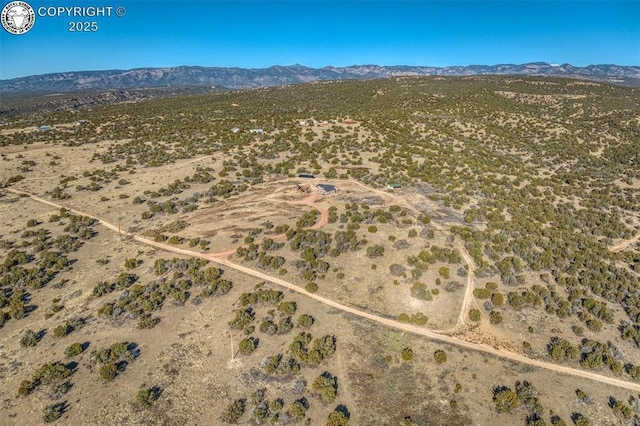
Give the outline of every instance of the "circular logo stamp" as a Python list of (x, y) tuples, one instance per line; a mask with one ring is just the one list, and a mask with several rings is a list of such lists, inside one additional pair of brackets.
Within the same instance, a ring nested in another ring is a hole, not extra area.
[(33, 8), (27, 3), (23, 1), (12, 1), (4, 6), (1, 13), (0, 20), (2, 27), (8, 32), (12, 34), (19, 35), (26, 33), (35, 25), (35, 13)]

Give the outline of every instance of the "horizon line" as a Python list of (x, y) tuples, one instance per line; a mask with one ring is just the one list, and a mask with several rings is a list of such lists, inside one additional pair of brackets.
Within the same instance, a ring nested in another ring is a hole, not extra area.
[(533, 62), (513, 63), (503, 62), (505, 63), (485, 64), (449, 65), (442, 66), (428, 65), (411, 65), (405, 64), (383, 65), (372, 63), (353, 64), (344, 66), (328, 65), (317, 67), (310, 66), (298, 63), (290, 64), (277, 64), (261, 67), (219, 66), (195, 65), (155, 66), (145, 66), (129, 68), (95, 69), (73, 70), (48, 72), (41, 74), (35, 74), (6, 78), (0, 78), (0, 82), (5, 82), (27, 78), (54, 75), (93, 72), (123, 72), (150, 69), (200, 68), (209, 69), (228, 69), (251, 70), (265, 70), (277, 67), (293, 67), (297, 66), (315, 70), (320, 70), (328, 68), (342, 69), (356, 67), (369, 67), (392, 68), (396, 67), (429, 68), (440, 69), (461, 67), (462, 68), (488, 66), (486, 67), (505, 66), (520, 66), (536, 64), (545, 64), (554, 67), (571, 66), (577, 68), (583, 68), (597, 66), (640, 67), (640, 64), (636, 65), (626, 65), (614, 63), (593, 63), (585, 65), (574, 65), (568, 62), (558, 63), (553, 63), (546, 61), (531, 61)]

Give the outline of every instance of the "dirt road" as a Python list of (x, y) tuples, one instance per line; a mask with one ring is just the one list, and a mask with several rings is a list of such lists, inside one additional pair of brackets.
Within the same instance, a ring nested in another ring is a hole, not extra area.
[(640, 241), (640, 234), (639, 234), (634, 237), (630, 239), (623, 241), (618, 244), (614, 246), (609, 247), (609, 251), (613, 252), (615, 253), (623, 250), (637, 242)]
[(38, 202), (57, 208), (65, 208), (74, 214), (89, 217), (95, 219), (105, 227), (144, 244), (166, 251), (178, 254), (206, 259), (249, 275), (287, 288), (323, 304), (347, 313), (376, 322), (382, 325), (426, 337), (433, 340), (485, 353), (506, 359), (552, 371), (596, 381), (640, 393), (640, 384), (633, 383), (622, 380), (539, 360), (531, 359), (519, 354), (498, 349), (482, 344), (468, 342), (455, 337), (442, 334), (419, 327), (374, 315), (309, 292), (304, 289), (286, 281), (229, 261), (226, 256), (222, 257), (220, 253), (203, 254), (157, 242), (120, 230), (117, 226), (110, 223), (93, 215), (52, 202), (33, 195), (29, 193), (11, 188), (5, 190), (18, 195), (25, 195)]

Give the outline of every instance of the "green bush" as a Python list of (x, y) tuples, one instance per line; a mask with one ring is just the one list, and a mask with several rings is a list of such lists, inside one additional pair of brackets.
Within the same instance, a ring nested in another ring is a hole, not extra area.
[(448, 279), (450, 276), (450, 271), (449, 267), (445, 266), (443, 266), (438, 269), (438, 271), (439, 275), (443, 277), (444, 279)]
[(298, 317), (297, 322), (297, 323), (300, 327), (307, 328), (313, 325), (314, 321), (314, 317), (310, 315), (306, 314), (303, 314)]
[(239, 419), (244, 415), (246, 407), (246, 403), (245, 399), (239, 399), (228, 405), (222, 417), (223, 422), (233, 424), (238, 423)]
[(487, 289), (483, 288), (477, 288), (473, 290), (473, 292), (474, 296), (479, 299), (489, 299), (491, 296), (491, 291)]
[(252, 337), (248, 337), (240, 341), (239, 348), (239, 352), (246, 355), (251, 353), (252, 352), (257, 348), (258, 344), (258, 339)]
[(278, 309), (280, 312), (286, 315), (291, 315), (295, 314), (297, 307), (296, 303), (292, 301), (284, 301), (279, 304)]
[(447, 357), (446, 353), (442, 350), (436, 350), (434, 353), (434, 357), (435, 361), (439, 364), (445, 363), (447, 361)]
[(137, 328), (142, 329), (150, 329), (154, 327), (160, 322), (160, 318), (156, 317), (152, 317), (151, 315), (144, 315), (139, 318), (137, 325)]
[(489, 314), (490, 320), (490, 322), (493, 324), (499, 324), (502, 322), (503, 318), (502, 314), (498, 311), (491, 311), (490, 316)]
[(475, 322), (480, 321), (481, 317), (481, 313), (479, 310), (475, 309), (471, 309), (469, 313), (469, 317), (471, 320)]
[(76, 356), (84, 351), (84, 348), (82, 344), (77, 342), (72, 344), (65, 349), (65, 356), (70, 357)]
[(417, 313), (413, 315), (412, 315), (410, 320), (412, 324), (421, 326), (426, 324), (428, 322), (428, 318), (425, 314), (421, 313)]
[(174, 235), (170, 237), (167, 242), (168, 244), (177, 245), (181, 244), (183, 240), (184, 239), (178, 236)]
[(313, 390), (318, 394), (324, 402), (330, 403), (334, 401), (336, 397), (338, 387), (337, 378), (327, 372), (325, 372), (317, 377), (314, 381), (312, 385)]
[(413, 358), (413, 352), (411, 348), (405, 348), (402, 350), (401, 357), (404, 361), (411, 361)]
[(65, 323), (65, 324), (57, 326), (53, 331), (54, 336), (59, 338), (64, 337), (71, 333), (74, 329), (67, 323)]
[(493, 400), (496, 406), (497, 412), (509, 412), (513, 409), (518, 408), (518, 397), (516, 392), (507, 387), (503, 387), (495, 388), (494, 391)]
[(502, 293), (496, 292), (491, 295), (491, 301), (494, 305), (495, 306), (502, 306), (504, 303), (504, 297)]
[(138, 260), (135, 258), (128, 258), (130, 259), (126, 259), (124, 263), (124, 267), (127, 269), (132, 269), (137, 267), (138, 265)]
[(497, 289), (498, 288), (498, 284), (495, 282), (487, 282), (485, 286), (485, 288), (491, 291), (493, 291)]
[(349, 421), (349, 417), (342, 412), (343, 411), (336, 410), (332, 412), (331, 412), (327, 419), (326, 426), (345, 426), (347, 425)]
[(108, 362), (100, 367), (99, 370), (99, 374), (102, 379), (106, 381), (112, 381), (118, 374), (118, 368), (116, 363), (114, 362)]

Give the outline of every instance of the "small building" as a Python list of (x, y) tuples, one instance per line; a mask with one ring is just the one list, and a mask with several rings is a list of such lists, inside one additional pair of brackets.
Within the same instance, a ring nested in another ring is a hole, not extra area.
[(328, 184), (317, 184), (314, 188), (317, 192), (323, 195), (327, 195), (338, 192), (338, 188), (336, 186)]
[(252, 129), (251, 128), (250, 133), (263, 134), (264, 132), (265, 131), (261, 128), (254, 128), (256, 129)]
[(44, 126), (39, 126), (35, 129), (38, 131), (48, 131), (52, 130), (52, 128), (51, 126), (43, 125)]
[(402, 188), (402, 185), (398, 183), (391, 183), (387, 185), (387, 189), (391, 189), (392, 190)]
[(302, 178), (313, 179), (316, 177), (312, 174), (311, 174), (302, 173), (298, 175), (298, 178)]

